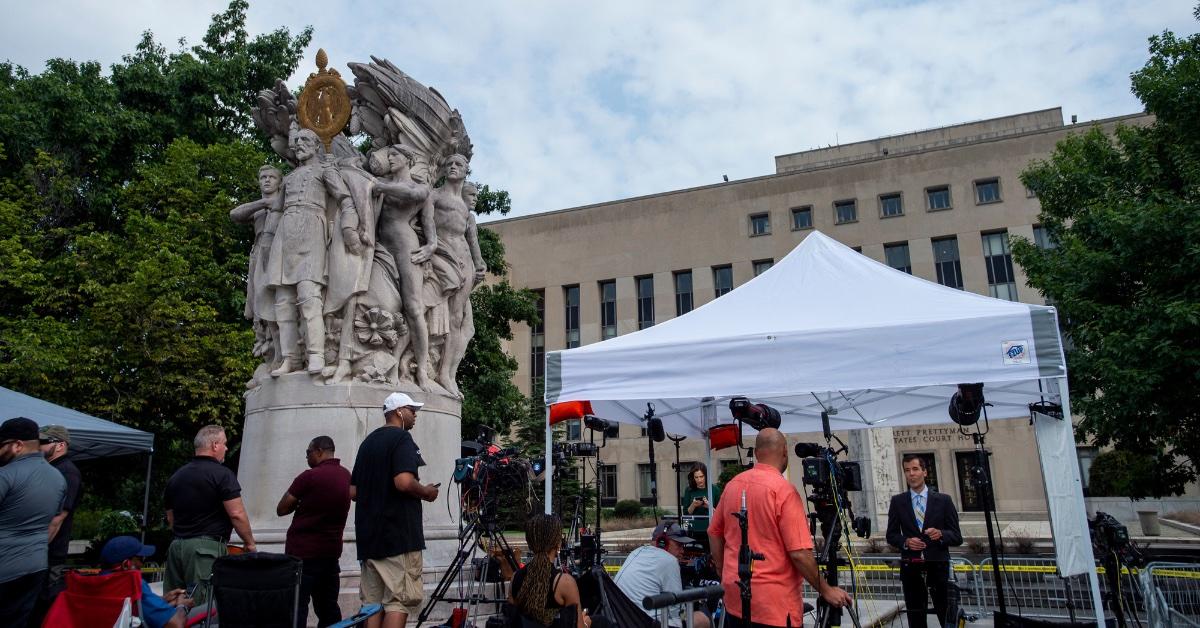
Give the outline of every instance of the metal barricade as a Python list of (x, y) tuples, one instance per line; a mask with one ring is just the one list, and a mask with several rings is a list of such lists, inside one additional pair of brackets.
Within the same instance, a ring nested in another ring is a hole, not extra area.
[[(1051, 558), (1003, 557), (1000, 563), (1001, 576), (1004, 586), (1006, 605), (1010, 613), (1032, 614), (1055, 617), (1068, 617), (1074, 612), (1077, 618), (1094, 617), (1093, 604), (1089, 579), (1087, 573), (1063, 578), (1059, 577), (1055, 560)], [(986, 558), (978, 565), (977, 578), (983, 610), (988, 614), (996, 610), (998, 603), (991, 558)], [(1136, 579), (1129, 576), (1134, 574), (1126, 570), (1121, 580), (1122, 585), (1127, 585), (1131, 589), (1122, 592), (1128, 603), (1135, 604), (1141, 596)], [(1103, 569), (1098, 567), (1102, 594), (1108, 594), (1108, 584), (1103, 575)]]
[[(845, 568), (839, 570), (839, 585), (849, 591), (859, 602), (859, 614), (878, 618), (882, 613), (873, 607), (872, 602), (899, 604), (905, 602), (900, 575), (900, 558), (896, 555), (871, 555), (856, 557), (853, 562), (853, 569)], [(960, 588), (960, 608), (967, 614), (980, 615), (979, 588), (976, 581), (976, 566), (966, 558), (951, 558), (951, 578)]]
[(1146, 602), (1146, 612), (1151, 626), (1200, 626), (1200, 565), (1196, 564), (1165, 562), (1153, 562), (1140, 570), (1139, 579)]

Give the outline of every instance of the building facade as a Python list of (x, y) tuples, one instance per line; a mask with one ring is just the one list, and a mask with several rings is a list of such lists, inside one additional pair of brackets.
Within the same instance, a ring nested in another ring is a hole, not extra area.
[[(687, 312), (738, 287), (782, 258), (815, 228), (878, 261), (933, 282), (1002, 299), (1046, 303), (1011, 259), (1009, 241), (1016, 235), (1053, 247), (1038, 224), (1039, 202), (1019, 181), (1019, 173), (1035, 160), (1048, 158), (1059, 140), (1097, 125), (1110, 132), (1117, 124), (1146, 124), (1150, 116), (1138, 114), (1080, 124), (1064, 124), (1061, 109), (1056, 108), (775, 157), (775, 174), (487, 223), (503, 239), (514, 285), (539, 292), (543, 323), (537, 327), (519, 326), (508, 349), (522, 362), (516, 382), (527, 393), (539, 391), (545, 352), (578, 346), (637, 331)], [(900, 457), (909, 452), (924, 455), (931, 469), (931, 483), (954, 499), (961, 512), (983, 509), (969, 475), (974, 447), (952, 424), (882, 430), (894, 447), (895, 487), (879, 487), (880, 493), (901, 491)], [(1033, 432), (1027, 420), (994, 420), (988, 442), (998, 510), (1002, 512), (1045, 512), (1046, 506)], [(604, 503), (633, 498), (651, 504), (648, 440), (637, 426), (628, 425), (601, 452), (599, 468)], [(675, 446), (668, 441), (655, 445), (660, 508), (674, 511), (677, 483)], [(688, 439), (678, 445), (682, 468), (705, 458), (704, 442)], [(721, 466), (738, 462), (736, 449), (713, 452), (718, 463), (709, 476), (716, 478)], [(563, 438), (590, 438), (590, 431), (569, 424)], [(1079, 448), (1084, 480), (1093, 449)], [(820, 434), (790, 435), (790, 442), (818, 441)], [(587, 461), (584, 481), (592, 480), (595, 459)], [(799, 485), (799, 465), (794, 458), (789, 473)], [(868, 457), (871, 446), (854, 447)]]

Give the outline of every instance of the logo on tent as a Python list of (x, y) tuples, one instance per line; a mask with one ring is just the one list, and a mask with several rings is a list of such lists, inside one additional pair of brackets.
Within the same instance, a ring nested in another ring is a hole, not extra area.
[(1030, 364), (1030, 357), (1028, 351), (1028, 340), (1020, 340), (1018, 341), (1004, 341), (1002, 345), (1005, 365)]

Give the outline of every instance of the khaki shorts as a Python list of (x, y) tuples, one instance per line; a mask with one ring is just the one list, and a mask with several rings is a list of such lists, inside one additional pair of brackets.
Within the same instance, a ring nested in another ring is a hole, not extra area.
[(371, 559), (363, 561), (360, 579), (360, 598), (363, 604), (382, 604), (384, 612), (401, 612), (413, 615), (418, 614), (423, 598), (423, 586), (422, 582), (423, 562), (421, 550), (381, 559)]

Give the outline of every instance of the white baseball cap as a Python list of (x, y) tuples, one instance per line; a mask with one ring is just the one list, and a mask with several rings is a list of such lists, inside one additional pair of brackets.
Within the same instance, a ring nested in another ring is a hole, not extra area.
[(400, 392), (396, 392), (389, 395), (385, 400), (383, 406), (383, 410), (385, 414), (402, 407), (411, 407), (415, 409), (421, 408), (424, 404), (413, 400), (408, 394)]

